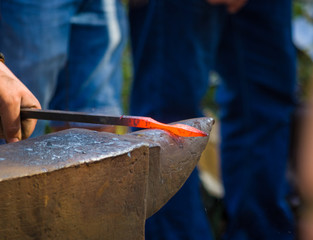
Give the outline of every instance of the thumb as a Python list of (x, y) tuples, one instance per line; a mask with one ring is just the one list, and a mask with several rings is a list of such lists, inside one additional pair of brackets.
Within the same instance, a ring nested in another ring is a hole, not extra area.
[(20, 105), (18, 104), (10, 104), (6, 107), (10, 110), (8, 111), (3, 111), (3, 109), (0, 109), (1, 120), (3, 132), (5, 139), (8, 143), (15, 142), (21, 140), (21, 131), (20, 112)]

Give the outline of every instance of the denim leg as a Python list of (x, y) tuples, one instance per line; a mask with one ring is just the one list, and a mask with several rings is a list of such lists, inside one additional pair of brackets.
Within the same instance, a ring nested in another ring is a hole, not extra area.
[(218, 32), (220, 27), (219, 18), (221, 18), (219, 8), (212, 7), (203, 0), (189, 1), (191, 0), (170, 0), (166, 1), (162, 0), (151, 0), (149, 4), (143, 7), (131, 9), (130, 13), (131, 35), (134, 60), (134, 79), (131, 97), (131, 113), (141, 115), (151, 116), (166, 122), (174, 121), (193, 117), (202, 116), (200, 103), (208, 87), (208, 75), (209, 69), (212, 64), (216, 44), (218, 40), (218, 34), (211, 34), (211, 32)]
[[(214, 50), (218, 40), (218, 34), (211, 34), (211, 32), (218, 32), (219, 28), (220, 8), (212, 7), (204, 1), (200, 0), (195, 1), (183, 0), (150, 0), (147, 6), (131, 9), (130, 14), (131, 33), (134, 62), (134, 80), (131, 99), (131, 114), (150, 116), (162, 121), (167, 122), (202, 116), (200, 102), (206, 92), (208, 85), (209, 68), (212, 64)], [(198, 172), (195, 170), (181, 189), (160, 211), (146, 221), (146, 239), (157, 240), (212, 239), (211, 233), (201, 200)]]
[(57, 89), (50, 107), (56, 109), (91, 112), (98, 112), (110, 115), (120, 115), (121, 111), (120, 92), (121, 94), (122, 77), (121, 60), (127, 37), (127, 27), (126, 14), (123, 6), (120, 0), (98, 0), (96, 1), (86, 1), (80, 6), (79, 10), (71, 19), (71, 27), (69, 53), (68, 60), (65, 67), (60, 74)]
[[(27, 0), (2, 0), (0, 3), (0, 13), (1, 17), (0, 22), (0, 30), (1, 34), (0, 41), (0, 49), (5, 55), (7, 65), (23, 82), (34, 94), (40, 102), (43, 108), (47, 108), (56, 87), (57, 77), (59, 71), (64, 64), (67, 54), (67, 46), (70, 27), (69, 22), (77, 7), (77, 1), (71, 0), (57, 0), (49, 1)], [(39, 135), (44, 132), (45, 122), (39, 120), (33, 135)]]
[[(4, 0), (1, 4), (1, 16), (0, 29), (1, 33), (0, 48), (5, 54), (7, 64), (34, 94), (40, 102), (43, 108), (51, 107), (57, 109), (66, 109), (91, 112), (95, 109), (100, 112), (115, 115), (120, 115), (121, 111), (120, 97), (122, 78), (120, 61), (125, 44), (127, 30), (126, 15), (120, 0), (100, 0), (96, 1), (68, 0), (39, 1), (35, 0), (14, 0), (10, 1)], [(46, 121), (38, 121), (33, 137), (44, 133)]]
[(286, 179), (286, 168), (288, 155), (290, 124), (290, 117), (295, 101), (295, 53), (291, 39), (290, 25), (291, 17), (291, 1), (251, 0), (243, 10), (235, 15), (230, 15), (226, 23), (218, 52), (217, 67), (224, 81), (218, 93), (217, 99), (221, 109), (221, 122), (222, 142), (221, 146), (222, 160), (222, 172), (225, 189), (225, 202), (229, 217), (228, 228), (224, 239), (237, 240), (265, 240), (294, 239), (293, 218), (285, 198), (288, 191), (288, 185)]

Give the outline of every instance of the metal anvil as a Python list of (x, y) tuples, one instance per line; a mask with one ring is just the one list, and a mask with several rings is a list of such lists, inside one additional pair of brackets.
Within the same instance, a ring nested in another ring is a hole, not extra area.
[[(145, 220), (161, 208), (182, 186), (195, 167), (208, 141), (208, 137), (186, 138), (177, 137), (161, 130), (145, 130), (123, 135), (118, 135), (81, 129), (71, 129), (15, 143), (0, 146), (0, 239), (45, 239), (77, 239), (144, 239), (144, 230)], [(214, 121), (209, 118), (199, 118), (179, 122), (193, 126), (209, 134)]]

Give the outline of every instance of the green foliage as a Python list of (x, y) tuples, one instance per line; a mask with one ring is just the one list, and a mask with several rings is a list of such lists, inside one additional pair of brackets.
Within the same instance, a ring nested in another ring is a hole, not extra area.
[(297, 68), (298, 84), (298, 88), (299, 92), (298, 93), (298, 97), (300, 101), (304, 101), (313, 93), (309, 92), (311, 91), (310, 85), (312, 84), (313, 75), (313, 66), (312, 61), (308, 56), (307, 54), (301, 51), (298, 51), (297, 54), (298, 63)]
[(122, 61), (123, 79), (124, 79), (123, 84), (121, 96), (122, 100), (123, 112), (125, 114), (129, 114), (129, 102), (131, 87), (133, 75), (132, 69), (132, 65), (131, 52), (130, 44), (128, 44), (124, 52), (123, 58)]
[(304, 14), (303, 8), (303, 4), (299, 2), (295, 1), (294, 0), (293, 7), (293, 13), (294, 17), (300, 16)]

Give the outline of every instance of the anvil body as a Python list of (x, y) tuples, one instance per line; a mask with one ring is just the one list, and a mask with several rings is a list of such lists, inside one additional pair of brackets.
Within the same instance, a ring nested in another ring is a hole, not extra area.
[[(178, 137), (161, 130), (146, 130), (120, 136), (113, 134), (80, 129), (72, 129), (0, 147), (0, 239), (81, 239), (144, 239), (144, 228), (145, 220), (161, 208), (181, 187), (195, 167), (208, 141), (208, 137), (186, 138)], [(196, 127), (201, 130), (209, 133), (214, 120), (207, 118), (186, 120), (182, 123)]]

